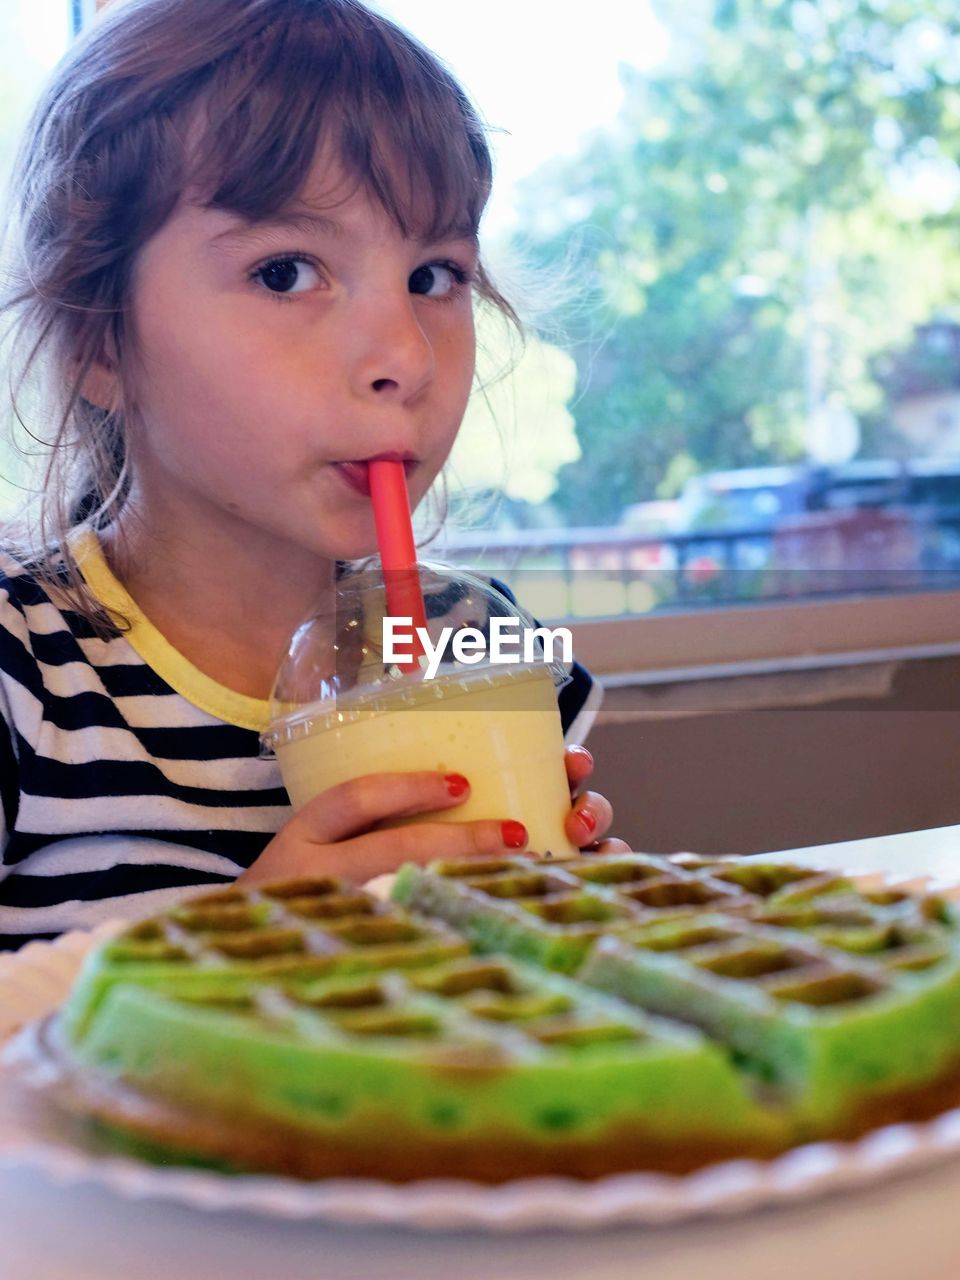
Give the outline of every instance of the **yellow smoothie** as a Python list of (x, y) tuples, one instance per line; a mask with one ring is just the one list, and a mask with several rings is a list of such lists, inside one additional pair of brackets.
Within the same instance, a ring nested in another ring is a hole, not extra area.
[(321, 791), (363, 775), (380, 772), (431, 770), (465, 775), (472, 786), (468, 800), (457, 808), (395, 821), (394, 826), (423, 821), (458, 822), (484, 819), (521, 821), (529, 833), (528, 851), (563, 858), (578, 853), (564, 832), (564, 819), (571, 805), (563, 758), (564, 745), (553, 677), (546, 666), (503, 667), (446, 675), (420, 683), (401, 682), (394, 688), (380, 684), (367, 695), (361, 687), (340, 697), (335, 710), (329, 702), (299, 709), (274, 736), (274, 748), (291, 802), (296, 810)]

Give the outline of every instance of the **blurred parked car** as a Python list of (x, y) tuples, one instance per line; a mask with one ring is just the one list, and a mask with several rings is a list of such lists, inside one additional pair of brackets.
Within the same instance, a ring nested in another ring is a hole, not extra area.
[[(960, 461), (931, 459), (904, 461), (882, 460), (857, 460), (812, 474), (807, 514), (793, 517), (777, 529), (775, 563), (797, 562), (799, 539), (807, 536), (806, 565), (821, 567), (836, 564), (837, 539), (846, 546), (846, 568), (894, 573), (894, 582), (905, 582), (905, 572), (960, 569)], [(832, 551), (824, 539), (833, 530)]]
[[(723, 585), (727, 595), (802, 594), (812, 590), (844, 590), (856, 586), (882, 590), (911, 584), (907, 575), (944, 569), (960, 571), (960, 459), (910, 460), (868, 459), (832, 466), (767, 467), (708, 473), (690, 479), (679, 500), (680, 563), (686, 584), (696, 592), (730, 571), (753, 571), (750, 575), (736, 573)], [(762, 589), (757, 586), (757, 571), (774, 571)], [(817, 583), (796, 571), (820, 573)]]
[(712, 472), (692, 477), (685, 486), (678, 501), (679, 517), (677, 528), (683, 539), (678, 543), (678, 557), (682, 572), (681, 586), (696, 592), (715, 589), (723, 574), (734, 574), (739, 581), (727, 582), (724, 591), (737, 597), (753, 593), (752, 580), (769, 563), (772, 531), (786, 518), (805, 509), (810, 484), (808, 468), (800, 466), (779, 466)]
[(801, 466), (782, 466), (711, 472), (692, 477), (685, 486), (678, 501), (678, 528), (682, 531), (748, 529), (770, 530), (785, 516), (804, 510), (810, 487), (810, 470)]
[[(628, 559), (628, 566), (632, 571), (673, 569), (676, 564), (676, 551), (669, 537), (679, 528), (681, 508), (678, 500), (653, 500), (633, 504), (624, 509), (619, 522), (619, 527), (639, 538), (650, 539), (631, 548)], [(668, 535), (665, 539), (659, 535)]]

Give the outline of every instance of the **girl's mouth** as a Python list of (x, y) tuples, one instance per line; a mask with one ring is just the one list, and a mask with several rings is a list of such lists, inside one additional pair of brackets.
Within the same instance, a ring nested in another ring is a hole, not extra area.
[(366, 497), (370, 497), (369, 462), (376, 460), (399, 461), (403, 463), (408, 479), (417, 462), (412, 456), (398, 453), (383, 453), (366, 459), (334, 463), (334, 469), (347, 484), (358, 493)]

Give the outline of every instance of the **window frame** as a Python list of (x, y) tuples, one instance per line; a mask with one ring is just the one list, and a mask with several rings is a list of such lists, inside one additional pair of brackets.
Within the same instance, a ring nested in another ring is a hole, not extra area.
[(939, 657), (960, 654), (960, 591), (913, 593), (898, 592), (876, 596), (721, 607), (607, 620), (565, 620), (572, 630), (576, 657), (609, 687), (731, 677), (768, 672), (866, 664), (885, 660)]

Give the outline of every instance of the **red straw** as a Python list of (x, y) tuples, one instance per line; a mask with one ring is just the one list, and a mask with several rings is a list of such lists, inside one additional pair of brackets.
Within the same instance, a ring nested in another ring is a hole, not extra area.
[(415, 631), (418, 627), (426, 629), (426, 614), (417, 567), (417, 557), (403, 462), (389, 460), (376, 460), (368, 463), (370, 488), (385, 584), (388, 614), (392, 617), (411, 617), (413, 626), (412, 659), (398, 664), (402, 669), (416, 670), (424, 650)]

